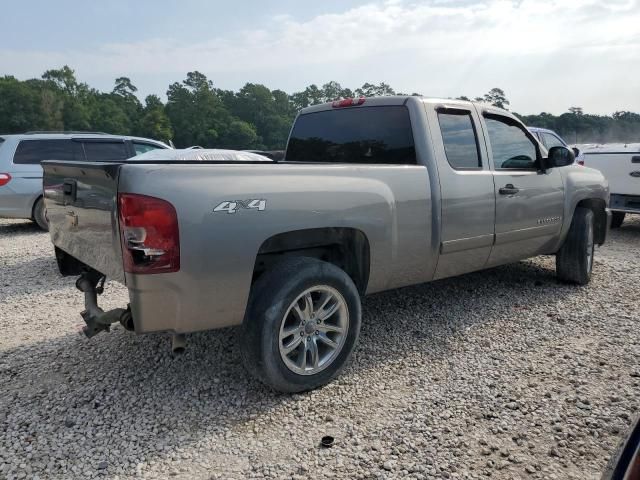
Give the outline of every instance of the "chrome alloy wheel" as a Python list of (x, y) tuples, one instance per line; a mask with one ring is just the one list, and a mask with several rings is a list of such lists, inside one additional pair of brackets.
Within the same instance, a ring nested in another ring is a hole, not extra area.
[(339, 354), (343, 347), (348, 333), (349, 323), (349, 314), (345, 298), (335, 289), (325, 285), (310, 287), (299, 295), (291, 304), (287, 310), (281, 322), (279, 337), (279, 349), (281, 357), (288, 369), (297, 374), (304, 375), (313, 375), (327, 368)]

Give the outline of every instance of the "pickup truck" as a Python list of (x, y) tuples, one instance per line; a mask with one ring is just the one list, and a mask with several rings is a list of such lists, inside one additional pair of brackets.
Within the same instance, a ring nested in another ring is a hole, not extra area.
[(612, 213), (611, 228), (617, 228), (621, 227), (627, 214), (640, 214), (640, 143), (633, 144), (615, 144), (591, 145), (584, 149), (582, 164), (600, 171), (610, 184), (611, 193), (610, 205)]
[[(247, 370), (277, 391), (296, 392), (317, 388), (334, 378), (350, 358), (360, 332), (362, 295), (490, 268), (542, 254), (555, 255), (559, 279), (584, 286), (591, 278), (595, 244), (603, 244), (609, 227), (608, 185), (600, 172), (574, 164), (574, 153), (561, 145), (546, 150), (516, 117), (504, 110), (472, 102), (399, 96), (347, 99), (303, 109), (295, 120), (282, 162), (180, 162), (155, 160), (105, 163), (45, 161), (44, 189), (51, 236), (61, 274), (79, 276), (76, 285), (85, 294), (85, 333), (90, 337), (117, 322), (136, 333), (171, 332), (174, 351), (184, 350), (186, 333), (240, 325), (240, 347)], [(130, 305), (104, 312), (96, 302), (106, 277), (128, 286)]]

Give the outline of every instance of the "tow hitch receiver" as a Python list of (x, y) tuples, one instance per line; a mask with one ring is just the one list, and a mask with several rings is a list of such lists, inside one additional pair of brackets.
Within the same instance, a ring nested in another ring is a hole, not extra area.
[(81, 275), (76, 282), (76, 287), (85, 294), (85, 310), (80, 313), (87, 325), (81, 330), (89, 339), (102, 331), (109, 331), (111, 323), (120, 322), (127, 330), (132, 326), (131, 311), (129, 305), (126, 309), (118, 308), (106, 312), (99, 307), (97, 303), (97, 296), (103, 293), (104, 284), (106, 277), (100, 273), (94, 270), (88, 270)]

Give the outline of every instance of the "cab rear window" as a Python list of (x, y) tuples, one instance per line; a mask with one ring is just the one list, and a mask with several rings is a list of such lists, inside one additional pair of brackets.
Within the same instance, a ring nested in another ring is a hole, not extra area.
[(416, 164), (416, 153), (408, 109), (404, 106), (379, 106), (375, 107), (360, 107), (330, 110), (301, 115), (297, 118), (290, 137), (284, 161), (305, 162), (375, 164)]

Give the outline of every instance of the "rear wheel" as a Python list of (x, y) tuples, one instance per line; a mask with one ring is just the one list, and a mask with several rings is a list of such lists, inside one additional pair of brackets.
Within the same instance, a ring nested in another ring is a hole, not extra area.
[(47, 231), (49, 230), (48, 222), (46, 216), (46, 212), (43, 198), (41, 196), (36, 202), (33, 209), (33, 220), (42, 230)]
[(242, 345), (243, 359), (247, 370), (264, 383), (281, 392), (298, 392), (316, 388), (327, 383), (337, 376), (350, 358), (359, 334), (361, 318), (360, 298), (356, 287), (351, 279), (344, 271), (329, 263), (310, 258), (300, 258), (287, 259), (262, 276), (253, 287), (245, 320), (242, 329)]
[(625, 217), (625, 212), (612, 212), (611, 228), (620, 228), (622, 225), (624, 221)]
[(574, 213), (570, 228), (564, 243), (556, 255), (556, 269), (558, 277), (563, 281), (581, 285), (585, 285), (589, 283), (593, 266), (594, 252), (594, 214), (589, 208), (577, 207)]

